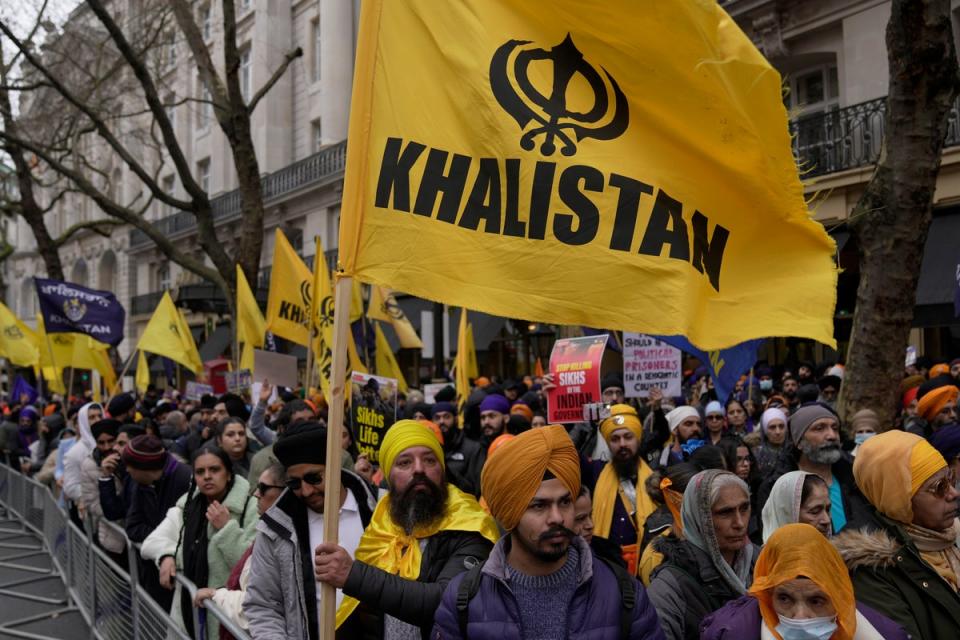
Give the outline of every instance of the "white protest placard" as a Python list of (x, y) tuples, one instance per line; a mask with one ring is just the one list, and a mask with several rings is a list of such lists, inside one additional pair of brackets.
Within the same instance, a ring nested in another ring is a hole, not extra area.
[(682, 354), (680, 350), (647, 335), (625, 332), (623, 348), (623, 364), (624, 392), (626, 397), (648, 397), (650, 389), (656, 387), (662, 390), (665, 397), (674, 397), (682, 395)]

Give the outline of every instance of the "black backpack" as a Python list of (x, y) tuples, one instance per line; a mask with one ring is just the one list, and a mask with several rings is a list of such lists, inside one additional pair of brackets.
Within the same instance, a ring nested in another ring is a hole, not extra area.
[[(620, 635), (623, 640), (629, 640), (633, 616), (633, 610), (636, 604), (636, 583), (634, 579), (623, 567), (600, 556), (594, 556), (609, 568), (614, 574), (617, 580), (621, 596)], [(469, 603), (479, 590), (484, 563), (480, 563), (467, 571), (457, 591), (456, 604), (458, 623), (461, 637), (467, 640), (468, 636), (467, 632)]]

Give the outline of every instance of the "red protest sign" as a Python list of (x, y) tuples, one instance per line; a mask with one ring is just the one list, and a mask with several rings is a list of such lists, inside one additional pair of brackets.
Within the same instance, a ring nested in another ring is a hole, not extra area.
[(570, 423), (583, 421), (583, 405), (599, 402), (601, 398), (600, 375), (601, 361), (609, 335), (604, 335), (562, 339), (556, 341), (550, 357), (550, 370), (556, 387), (547, 391), (548, 423)]

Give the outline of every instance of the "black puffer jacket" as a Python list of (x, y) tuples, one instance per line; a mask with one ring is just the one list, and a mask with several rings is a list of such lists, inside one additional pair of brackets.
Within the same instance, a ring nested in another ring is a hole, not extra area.
[(379, 640), (384, 637), (384, 613), (421, 628), (421, 634), (424, 640), (429, 638), (435, 614), (447, 585), (455, 576), (486, 560), (494, 544), (478, 533), (458, 531), (444, 531), (428, 539), (422, 555), (420, 577), (415, 581), (410, 581), (359, 561), (355, 561), (343, 589), (344, 594), (358, 599), (361, 604), (338, 631), (338, 637)]
[(449, 482), (465, 492), (479, 498), (480, 494), (480, 482), (481, 472), (486, 459), (486, 453), (477, 441), (465, 437), (463, 430), (453, 427), (445, 434), (443, 445), (447, 478)]

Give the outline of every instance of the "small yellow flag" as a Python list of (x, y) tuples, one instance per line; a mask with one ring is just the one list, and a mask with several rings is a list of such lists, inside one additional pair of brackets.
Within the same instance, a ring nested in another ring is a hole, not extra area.
[[(779, 74), (715, 0), (459, 0), (452, 2), (365, 0), (361, 5), (338, 255), (345, 275), (431, 300), (512, 318), (520, 305), (527, 320), (680, 336), (709, 351), (768, 336), (799, 336), (834, 346), (835, 243), (807, 209), (793, 153)], [(658, 313), (641, 313), (654, 302)]]
[(386, 287), (374, 286), (371, 289), (371, 298), (368, 311), (368, 317), (373, 320), (379, 320), (390, 323), (396, 332), (402, 348), (412, 348), (423, 349), (423, 344), (413, 326), (397, 302), (393, 291)]
[[(310, 341), (309, 330), (309, 320), (311, 312), (312, 273), (293, 249), (283, 232), (278, 228), (275, 233), (274, 259), (271, 274), (266, 319), (266, 331), (301, 345), (308, 346)], [(324, 263), (322, 252), (318, 257), (319, 262)]]
[(135, 383), (137, 390), (141, 393), (145, 393), (150, 383), (149, 365), (144, 350), (138, 350), (138, 360), (135, 377)]
[(377, 375), (398, 379), (398, 390), (404, 393), (408, 392), (408, 385), (402, 371), (397, 362), (392, 351), (389, 343), (379, 323), (374, 322), (376, 335), (375, 338), (375, 354)]
[(237, 276), (237, 296), (236, 303), (237, 321), (236, 326), (238, 342), (244, 345), (250, 345), (254, 347), (263, 347), (265, 338), (266, 326), (264, 317), (260, 310), (253, 292), (242, 269), (237, 264), (236, 268)]
[(52, 372), (57, 369), (61, 371), (67, 367), (98, 371), (107, 385), (112, 388), (117, 378), (108, 354), (109, 345), (98, 341), (85, 334), (77, 333), (60, 333), (46, 334), (42, 314), (37, 313), (37, 343), (39, 347), (41, 364), (45, 369), (50, 368)]
[(458, 334), (457, 353), (455, 359), (455, 380), (459, 421), (461, 429), (464, 423), (464, 413), (463, 409), (471, 391), (468, 372), (469, 368), (468, 321), (468, 311), (464, 307), (461, 311)]
[(28, 327), (4, 304), (0, 302), (0, 356), (4, 357), (15, 365), (25, 367), (34, 366), (39, 363), (39, 353), (36, 333)]
[(203, 365), (191, 332), (184, 318), (176, 307), (168, 291), (165, 292), (139, 340), (137, 348), (146, 352), (164, 356), (181, 364), (200, 376), (203, 370)]
[[(478, 365), (474, 340), (473, 327), (472, 323), (468, 323), (466, 337), (466, 373), (469, 379), (476, 379), (479, 375)], [(465, 308), (462, 313), (466, 314)]]

